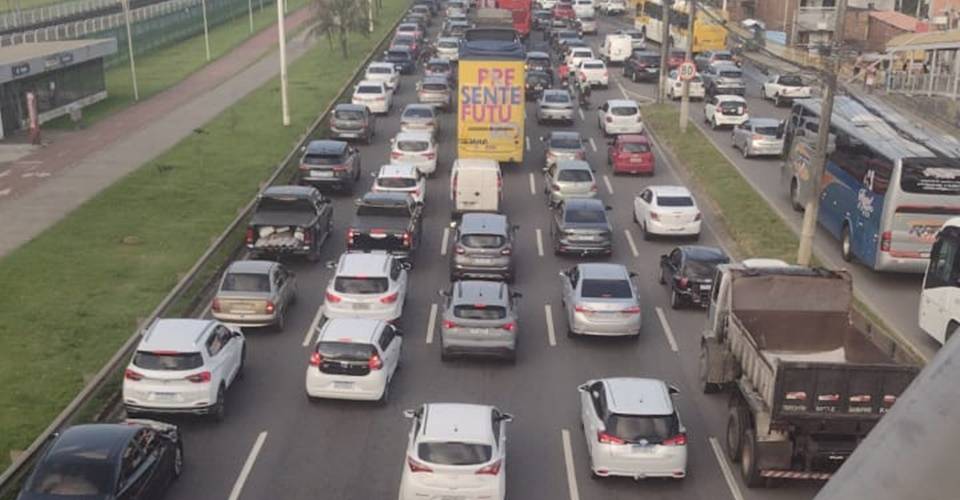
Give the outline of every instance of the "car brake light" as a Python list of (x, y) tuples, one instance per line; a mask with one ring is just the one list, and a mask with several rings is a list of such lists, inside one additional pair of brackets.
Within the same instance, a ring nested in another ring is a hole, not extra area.
[(424, 464), (408, 456), (407, 459), (407, 463), (409, 468), (412, 473), (422, 472), (429, 473), (433, 473), (432, 469), (428, 467)]
[(211, 305), (211, 310), (215, 312), (220, 312), (222, 307), (220, 302), (218, 298), (214, 298)]
[(628, 314), (638, 314), (642, 311), (641, 310), (639, 306), (632, 306), (623, 310), (622, 312)]
[(412, 243), (412, 237), (410, 233), (408, 232), (404, 232), (402, 236), (402, 245), (405, 247), (410, 247)]
[(892, 242), (892, 231), (883, 231), (881, 238), (881, 244), (880, 249), (884, 252), (888, 252), (891, 250)]
[(612, 123), (613, 122), (613, 118), (611, 116), (607, 116), (605, 121), (608, 123)]
[(618, 437), (603, 431), (598, 431), (597, 437), (599, 442), (603, 444), (610, 444), (621, 445), (626, 444), (624, 440)]
[(501, 326), (501, 329), (512, 332), (513, 331), (514, 331), (516, 325), (512, 322), (511, 322)]
[(502, 177), (498, 172), (497, 183), (498, 190), (501, 190), (503, 181), (502, 182)]
[(443, 320), (442, 324), (443, 328), (449, 329), (458, 327), (458, 324), (450, 320)]
[(400, 152), (393, 151), (395, 152), (391, 152), (391, 157), (392, 159), (396, 159), (401, 158), (403, 154)]
[(271, 314), (275, 312), (276, 308), (274, 302), (267, 300), (269, 301), (266, 301), (265, 309), (266, 313)]
[(681, 433), (677, 435), (663, 440), (661, 444), (665, 446), (683, 446), (687, 444), (687, 438), (685, 433)]
[(125, 370), (124, 375), (126, 379), (134, 381), (139, 381), (143, 379), (143, 375), (129, 368)]
[(500, 471), (502, 465), (502, 461), (503, 460), (499, 459), (494, 462), (477, 470), (476, 475), (498, 475)]
[(465, 248), (459, 245), (458, 244), (455, 248), (455, 252), (460, 255), (466, 254), (465, 253)]
[(511, 255), (512, 253), (512, 249), (510, 248), (505, 248), (500, 251), (501, 256), (502, 255)]
[(591, 186), (591, 191), (593, 192), (597, 192), (598, 190), (598, 188), (596, 184), (595, 184)]
[(435, 158), (436, 154), (433, 152), (428, 152), (423, 155), (426, 159), (431, 160)]
[(186, 380), (195, 383), (201, 383), (210, 382), (212, 378), (212, 375), (210, 371), (204, 371), (187, 377), (186, 376)]
[(659, 214), (655, 212), (650, 212), (650, 218), (655, 221), (659, 221), (660, 219)]
[(255, 240), (255, 232), (253, 228), (247, 228), (245, 238), (245, 243), (248, 244), (253, 244)]
[(323, 356), (317, 352), (312, 352), (309, 362), (310, 366), (318, 367), (322, 364), (323, 360)]
[(751, 136), (751, 140), (756, 141), (762, 140), (764, 138), (762, 135), (754, 134)]
[(689, 281), (687, 277), (683, 277), (678, 280), (678, 287), (681, 288), (686, 288), (688, 285)]
[(397, 301), (397, 297), (401, 296), (400, 295), (400, 292), (393, 292), (391, 294), (381, 298), (380, 301), (381, 304), (392, 304)]
[(583, 306), (577, 305), (579, 306), (575, 306), (575, 312), (586, 313), (592, 313), (593, 311), (589, 308), (585, 306)]
[(381, 359), (378, 354), (372, 354), (368, 361), (368, 366), (370, 370), (379, 370), (383, 368), (383, 363)]
[(354, 230), (351, 228), (352, 229), (348, 229), (346, 238), (348, 246), (352, 245), (353, 241), (353, 240), (358, 234), (358, 232)]
[(342, 298), (330, 292), (326, 292), (325, 295), (325, 301), (328, 302), (333, 303), (337, 303), (341, 302)]

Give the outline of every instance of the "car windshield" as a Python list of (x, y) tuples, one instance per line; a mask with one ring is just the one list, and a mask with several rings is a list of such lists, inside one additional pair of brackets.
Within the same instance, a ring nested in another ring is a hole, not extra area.
[(638, 112), (638, 108), (631, 106), (619, 106), (610, 108), (610, 113), (615, 116), (635, 116)]
[(622, 151), (630, 153), (646, 153), (650, 151), (649, 145), (645, 143), (623, 143), (622, 146)]
[(528, 84), (545, 84), (549, 82), (549, 77), (545, 74), (540, 74), (532, 73), (527, 75), (527, 80)]
[(473, 305), (460, 305), (454, 306), (453, 311), (455, 317), (464, 319), (481, 320), (491, 320), (504, 319), (506, 316), (506, 308), (501, 306), (490, 306), (482, 304), (477, 304)]
[(550, 65), (550, 61), (548, 58), (532, 57), (527, 59), (527, 63), (532, 66), (542, 67)]
[(427, 118), (429, 119), (434, 117), (432, 109), (428, 108), (407, 108), (401, 117), (402, 119), (415, 118)]
[[(570, 102), (570, 98), (568, 94), (564, 93), (549, 93), (544, 95), (544, 101), (548, 103), (552, 103), (565, 104)], [(559, 141), (555, 140), (551, 142)], [(576, 145), (572, 147), (577, 147)]]
[(767, 136), (777, 136), (779, 133), (779, 126), (762, 126), (753, 128), (756, 134)]
[(439, 73), (444, 73), (450, 71), (450, 67), (445, 64), (429, 64), (426, 69), (428, 72)]
[(405, 177), (381, 177), (376, 181), (380, 187), (387, 188), (414, 188), (417, 184), (416, 179)]
[(607, 417), (605, 424), (607, 431), (626, 441), (635, 443), (644, 440), (651, 444), (657, 444), (679, 433), (679, 421), (675, 415), (654, 416), (642, 415), (626, 415), (612, 414)]
[(590, 171), (578, 169), (567, 169), (559, 171), (557, 178), (559, 181), (574, 182), (593, 182), (593, 177)]
[(711, 279), (715, 273), (717, 265), (728, 262), (728, 259), (719, 259), (715, 260), (687, 260), (685, 264), (686, 276), (704, 279)]
[(430, 147), (430, 143), (426, 141), (408, 140), (402, 140), (397, 142), (397, 147), (400, 151), (409, 152), (422, 152), (427, 151)]
[(460, 243), (464, 246), (471, 248), (492, 249), (501, 247), (506, 239), (503, 236), (490, 234), (469, 234), (461, 236)]
[(109, 449), (100, 449), (93, 447), (75, 445), (60, 449), (56, 449), (45, 457), (39, 465), (26, 488), (28, 492), (40, 495), (44, 498), (60, 497), (69, 498), (102, 498), (113, 494), (113, 487), (115, 480), (115, 466)]
[(565, 222), (574, 223), (602, 223), (606, 222), (605, 212), (601, 210), (591, 209), (567, 209), (564, 218)]
[(588, 50), (576, 50), (572, 51), (572, 57), (575, 58), (588, 58), (592, 57), (592, 52)]
[(220, 291), (237, 292), (269, 292), (271, 289), (269, 275), (264, 273), (228, 273), (224, 278)]
[(363, 119), (364, 115), (362, 111), (356, 110), (337, 110), (334, 114), (334, 118), (341, 120), (358, 121)]
[(581, 141), (579, 137), (552, 137), (548, 146), (552, 149), (581, 149)]
[(689, 207), (694, 206), (693, 199), (687, 196), (657, 196), (657, 205), (663, 207)]
[(606, 298), (625, 299), (632, 298), (633, 294), (630, 285), (628, 281), (623, 279), (584, 279), (582, 282), (580, 295), (585, 298)]
[(345, 277), (341, 276), (334, 279), (334, 290), (338, 292), (350, 294), (380, 294), (385, 292), (389, 289), (388, 279), (384, 277), (380, 278), (356, 277)]
[(166, 371), (173, 371), (192, 370), (203, 366), (203, 359), (201, 353), (197, 352), (192, 352), (182, 353), (161, 351), (157, 352), (139, 351), (134, 355), (133, 362), (134, 366), (149, 370)]
[(368, 344), (348, 342), (320, 341), (317, 345), (315, 351), (321, 355), (325, 360), (348, 361), (368, 361), (375, 352), (374, 347)]
[(311, 154), (307, 153), (304, 157), (302, 163), (310, 165), (337, 165), (343, 163), (343, 158), (339, 155)]
[(308, 211), (313, 212), (314, 208), (312, 204), (309, 200), (297, 198), (289, 199), (268, 197), (260, 198), (259, 203), (257, 207), (257, 211), (281, 212), (304, 212)]
[(794, 76), (782, 76), (780, 79), (780, 84), (786, 86), (802, 86), (803, 84), (802, 79), (798, 76), (792, 75)]
[(394, 70), (391, 67), (377, 66), (368, 68), (367, 73), (370, 74), (392, 74)]
[(356, 93), (359, 94), (376, 94), (378, 95), (382, 93), (381, 87), (377, 86), (372, 86), (362, 85), (357, 88)]
[(492, 458), (492, 447), (484, 444), (456, 442), (420, 442), (417, 451), (420, 459), (430, 463), (446, 465), (475, 465), (487, 462)]
[(435, 91), (447, 91), (448, 87), (445, 83), (439, 82), (435, 82), (431, 83), (425, 83), (420, 87), (424, 90)]

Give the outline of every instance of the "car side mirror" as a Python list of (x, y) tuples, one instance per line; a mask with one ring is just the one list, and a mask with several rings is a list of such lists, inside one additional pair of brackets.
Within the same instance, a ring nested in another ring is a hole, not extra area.
[(613, 207), (608, 205), (603, 208), (607, 211), (612, 211), (613, 209)]
[(300, 151), (301, 153), (305, 153), (307, 149), (307, 148), (305, 145), (300, 147)]
[(400, 263), (400, 267), (404, 270), (408, 270), (407, 271), (411, 270), (413, 266), (412, 262), (409, 261), (405, 261)]
[(585, 383), (578, 386), (577, 389), (580, 392), (587, 392), (589, 387), (589, 383)]
[(504, 413), (500, 415), (499, 420), (503, 422), (511, 422), (514, 418), (512, 414)]
[(635, 272), (629, 272), (628, 274), (630, 278), (637, 278), (638, 276), (639, 275)]
[(437, 291), (438, 296), (443, 297), (445, 298), (450, 296), (450, 294), (448, 291), (441, 289)]
[(407, 409), (403, 411), (403, 413), (404, 417), (412, 419), (417, 417), (417, 411), (412, 409)]
[(325, 267), (329, 269), (335, 269), (337, 266), (337, 261), (330, 260), (325, 263)]
[(672, 386), (669, 386), (668, 391), (671, 396), (674, 396), (680, 394), (680, 393), (679, 389), (674, 386), (670, 385)]

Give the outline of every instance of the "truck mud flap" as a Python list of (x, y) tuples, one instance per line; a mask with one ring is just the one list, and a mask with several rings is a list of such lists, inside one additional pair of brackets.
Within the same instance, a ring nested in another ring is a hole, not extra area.
[(764, 474), (769, 471), (779, 471), (784, 472), (786, 468), (791, 467), (793, 450), (791, 441), (757, 441), (757, 465), (761, 472), (761, 476), (768, 477)]

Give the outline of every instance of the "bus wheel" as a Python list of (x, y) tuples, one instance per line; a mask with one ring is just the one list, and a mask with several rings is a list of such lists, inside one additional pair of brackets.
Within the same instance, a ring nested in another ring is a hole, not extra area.
[(850, 232), (849, 225), (845, 223), (842, 230), (841, 243), (841, 255), (844, 261), (850, 262), (852, 259), (852, 244)]

